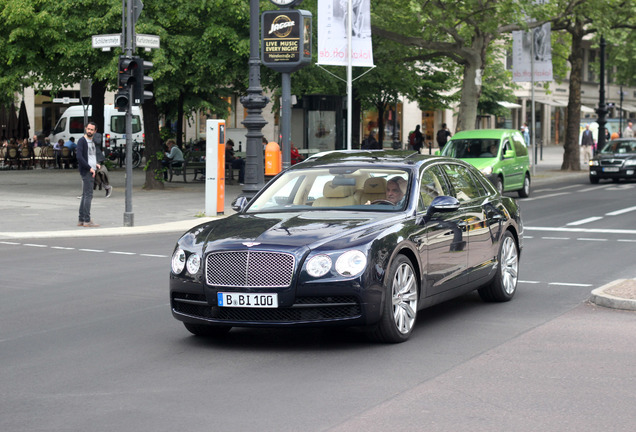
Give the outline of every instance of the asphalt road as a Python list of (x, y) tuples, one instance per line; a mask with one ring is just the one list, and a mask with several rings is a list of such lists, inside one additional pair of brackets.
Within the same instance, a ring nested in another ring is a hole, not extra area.
[(512, 303), (484, 304), (474, 293), (422, 312), (412, 339), (401, 345), (376, 345), (354, 330), (279, 330), (235, 329), (222, 341), (194, 338), (169, 314), (168, 289), (169, 258), (177, 236), (173, 234), (94, 238), (59, 238), (1, 241), (0, 320), (0, 431), (347, 431), (422, 430), (455, 431), (568, 431), (631, 430), (636, 419), (636, 374), (633, 367), (636, 350), (636, 313), (599, 308), (586, 302), (591, 290), (615, 279), (636, 277), (635, 246), (636, 183), (589, 185), (580, 181), (543, 186), (534, 190), (532, 198), (520, 201), (527, 231), (518, 292)]

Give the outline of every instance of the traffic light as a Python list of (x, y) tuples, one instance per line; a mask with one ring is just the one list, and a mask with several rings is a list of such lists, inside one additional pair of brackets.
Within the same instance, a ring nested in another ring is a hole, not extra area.
[(136, 105), (142, 105), (145, 101), (149, 100), (153, 97), (153, 93), (151, 91), (145, 90), (145, 86), (153, 83), (153, 78), (145, 75), (147, 71), (153, 67), (153, 63), (142, 59), (141, 57), (134, 57), (134, 60), (138, 63), (136, 68), (134, 71), (135, 81), (133, 96), (133, 103)]
[(120, 56), (118, 70), (118, 90), (116, 94), (114, 103), (116, 108), (120, 111), (126, 111), (129, 106), (129, 100), (131, 93), (132, 87), (134, 87), (135, 79), (135, 74), (139, 64), (135, 58), (127, 58), (123, 56)]

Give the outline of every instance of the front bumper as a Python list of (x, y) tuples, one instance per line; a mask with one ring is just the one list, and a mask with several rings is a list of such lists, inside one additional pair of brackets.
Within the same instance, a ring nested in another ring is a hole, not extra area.
[(218, 291), (259, 292), (253, 289), (232, 289), (212, 287), (172, 276), (170, 282), (170, 299), (172, 314), (178, 320), (194, 324), (219, 325), (239, 327), (267, 327), (330, 326), (334, 325), (349, 326), (365, 326), (377, 322), (381, 316), (382, 289), (380, 285), (362, 290), (358, 279), (333, 283), (315, 283), (300, 285), (294, 289), (287, 288), (278, 290), (267, 289), (266, 292), (276, 292), (279, 297), (279, 308), (238, 308), (218, 307), (217, 296)]
[(596, 166), (591, 166), (589, 172), (591, 177), (601, 179), (636, 179), (636, 166), (632, 166), (625, 168), (619, 168), (619, 170), (615, 172), (607, 171), (606, 168), (608, 167)]

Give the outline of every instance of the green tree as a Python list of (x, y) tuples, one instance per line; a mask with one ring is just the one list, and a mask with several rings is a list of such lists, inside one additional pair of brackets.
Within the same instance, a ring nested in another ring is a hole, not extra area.
[[(568, 14), (573, 8), (585, 0), (556, 0), (542, 5), (530, 0), (465, 0), (460, 2), (448, 0), (397, 0), (393, 2), (376, 2), (373, 11), (374, 24), (373, 33), (419, 49), (418, 59), (422, 61), (433, 61), (440, 58), (448, 58), (462, 67), (461, 91), (457, 126), (459, 130), (472, 128), (476, 120), (484, 75), (491, 44), (512, 31), (526, 29)], [(531, 24), (526, 23), (526, 17), (533, 17), (538, 20)]]

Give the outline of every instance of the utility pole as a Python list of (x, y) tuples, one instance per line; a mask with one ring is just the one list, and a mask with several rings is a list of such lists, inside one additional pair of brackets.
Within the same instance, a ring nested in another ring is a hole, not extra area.
[(605, 50), (606, 44), (605, 39), (601, 36), (600, 43), (600, 78), (599, 101), (599, 106), (596, 110), (598, 117), (597, 122), (599, 126), (597, 144), (595, 154), (598, 154), (605, 145), (606, 141), (605, 130), (607, 109), (605, 99)]

